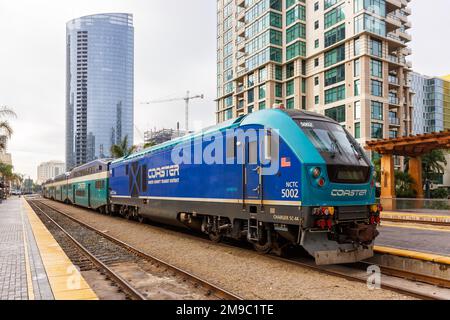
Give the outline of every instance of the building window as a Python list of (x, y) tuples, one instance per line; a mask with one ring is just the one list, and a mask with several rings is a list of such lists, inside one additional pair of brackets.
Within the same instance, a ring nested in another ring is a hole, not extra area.
[(346, 114), (345, 105), (325, 110), (325, 116), (331, 118), (340, 123), (342, 123), (346, 121)]
[(354, 77), (359, 77), (360, 75), (360, 59), (356, 59), (355, 61), (354, 59)]
[(286, 83), (286, 96), (290, 96), (294, 94), (294, 80), (292, 80)]
[(360, 38), (356, 38), (354, 41), (354, 55), (356, 56), (360, 55), (360, 48), (361, 50), (360, 45), (361, 41)]
[(266, 108), (266, 101), (263, 101), (259, 102), (259, 110), (265, 110)]
[(319, 39), (316, 39), (315, 42), (315, 48), (317, 49), (319, 46)]
[(383, 95), (383, 83), (379, 81), (375, 80), (371, 80), (371, 94), (374, 96), (382, 97)]
[(281, 97), (279, 98), (283, 97), (283, 84), (279, 83), (276, 83), (275, 88), (275, 96), (277, 97)]
[(315, 76), (314, 81), (315, 86), (319, 85), (319, 77), (316, 77)]
[(300, 38), (305, 39), (306, 37), (306, 26), (302, 23), (298, 23), (287, 29), (286, 34), (286, 43), (289, 43)]
[(360, 139), (361, 137), (361, 125), (358, 121), (358, 123), (355, 123), (355, 139)]
[(229, 120), (233, 118), (233, 114), (232, 109), (229, 109), (225, 111), (225, 120)]
[(267, 80), (267, 69), (265, 68), (263, 68), (259, 70), (259, 81), (262, 82)]
[(295, 66), (294, 62), (287, 64), (286, 67), (286, 78), (288, 79), (295, 76)]
[(389, 137), (390, 139), (394, 139), (398, 137), (398, 132), (394, 130), (390, 130), (389, 133)]
[(254, 101), (254, 89), (252, 89), (248, 91), (247, 94), (247, 100), (249, 104), (253, 103)]
[(287, 100), (286, 104), (286, 108), (289, 109), (294, 109), (294, 100), (295, 102), (294, 98), (291, 98)]
[(386, 4), (385, 0), (355, 0), (354, 3), (354, 13), (357, 13), (364, 9), (383, 17), (387, 16), (386, 15)]
[(344, 8), (344, 4), (330, 11), (325, 14), (324, 23), (324, 28), (327, 29), (340, 22), (344, 20), (345, 18)]
[(314, 11), (318, 11), (319, 9), (319, 2), (315, 2), (314, 7)]
[(250, 87), (254, 86), (254, 74), (252, 73), (253, 74), (249, 74), (248, 77), (248, 82), (247, 80), (248, 84), (248, 87)]
[(325, 104), (327, 104), (342, 100), (346, 99), (345, 98), (345, 85), (341, 85), (341, 86), (336, 87), (325, 91)]
[(325, 42), (324, 40), (325, 47), (328, 47), (340, 41), (345, 39), (345, 24), (341, 24), (341, 25), (325, 33)]
[(378, 120), (382, 121), (383, 119), (383, 105), (381, 102), (373, 101), (371, 103), (371, 119), (374, 120)]
[(383, 65), (381, 61), (373, 59), (371, 59), (370, 64), (371, 76), (381, 78), (383, 77)]
[(286, 50), (286, 59), (287, 61), (300, 56), (306, 56), (306, 46), (305, 42), (299, 41), (298, 41), (293, 44), (287, 47)]
[(289, 10), (286, 14), (286, 26), (288, 26), (298, 20), (302, 20), (305, 21), (306, 19), (306, 11), (304, 6), (300, 5), (297, 6)]
[(378, 123), (371, 123), (371, 138), (374, 139), (383, 139), (383, 125)]
[(319, 98), (320, 100), (320, 98), (317, 94), (315, 97), (315, 105), (318, 105), (320, 102)]
[(336, 48), (325, 53), (325, 56), (324, 61), (325, 67), (328, 67), (332, 65), (342, 61), (345, 60), (345, 45), (343, 45)]
[(315, 21), (314, 26), (314, 27), (316, 31), (319, 27), (319, 21)]
[(365, 31), (377, 34), (384, 37), (386, 36), (386, 22), (367, 14), (362, 14), (360, 15), (354, 19), (354, 30), (355, 34)]
[(283, 80), (283, 71), (282, 66), (276, 65), (275, 68), (275, 79), (277, 80), (281, 80), (279, 81)]
[(317, 67), (319, 66), (319, 60), (317, 57), (314, 61), (314, 66)]
[(370, 47), (371, 55), (379, 57), (382, 57), (382, 42), (378, 40), (372, 39), (371, 37), (370, 42)]
[(361, 103), (360, 101), (356, 101), (354, 104), (354, 120), (360, 120), (361, 118)]
[(327, 71), (326, 71), (324, 75), (325, 79), (325, 86), (329, 86), (345, 80), (345, 64), (341, 64), (343, 65), (338, 66)]
[(249, 115), (251, 113), (253, 113), (254, 108), (253, 104), (252, 106), (248, 106), (248, 111)]
[(266, 85), (263, 85), (259, 87), (259, 100), (264, 99), (265, 99), (266, 95)]
[(359, 79), (354, 81), (354, 96), (360, 96), (361, 92), (361, 88), (360, 81)]

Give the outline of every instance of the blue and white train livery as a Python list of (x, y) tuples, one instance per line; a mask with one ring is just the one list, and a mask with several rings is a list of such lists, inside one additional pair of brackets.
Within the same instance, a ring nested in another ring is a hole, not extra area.
[(257, 251), (280, 253), (289, 246), (301, 246), (315, 258), (317, 264), (351, 263), (373, 256), (373, 243), (378, 234), (380, 207), (375, 204), (374, 168), (359, 145), (344, 128), (334, 121), (321, 115), (302, 111), (266, 110), (241, 117), (195, 134), (162, 144), (109, 163), (109, 195), (107, 211), (118, 213), (128, 218), (147, 219), (168, 224), (183, 226), (206, 233), (215, 242), (227, 237), (251, 242)]

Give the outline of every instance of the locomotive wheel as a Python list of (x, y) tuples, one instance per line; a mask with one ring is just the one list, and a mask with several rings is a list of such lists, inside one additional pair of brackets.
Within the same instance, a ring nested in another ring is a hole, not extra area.
[(146, 218), (141, 215), (139, 215), (138, 218), (138, 222), (142, 224), (146, 222)]
[(212, 242), (219, 243), (223, 240), (223, 236), (221, 234), (213, 232), (211, 232), (208, 234), (209, 238)]
[(272, 249), (272, 247), (271, 243), (267, 242), (266, 244), (254, 243), (253, 244), (254, 249), (258, 254), (262, 254), (262, 255), (270, 253)]

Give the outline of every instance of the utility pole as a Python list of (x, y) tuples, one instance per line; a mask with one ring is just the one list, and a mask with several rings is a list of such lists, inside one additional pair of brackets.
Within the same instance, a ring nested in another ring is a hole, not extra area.
[(148, 105), (152, 104), (156, 104), (183, 100), (185, 101), (185, 126), (186, 134), (190, 133), (189, 132), (189, 105), (191, 100), (196, 99), (204, 99), (204, 95), (203, 94), (191, 96), (189, 91), (187, 91), (186, 96), (182, 98), (178, 98), (162, 100), (155, 100), (147, 102), (143, 102), (142, 104)]

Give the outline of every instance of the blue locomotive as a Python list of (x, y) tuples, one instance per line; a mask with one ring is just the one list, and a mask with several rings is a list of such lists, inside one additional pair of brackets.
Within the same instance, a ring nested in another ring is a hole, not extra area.
[[(206, 233), (215, 242), (227, 237), (251, 242), (257, 251), (282, 253), (285, 248), (294, 245), (302, 247), (315, 258), (317, 264), (330, 264), (356, 262), (371, 257), (379, 223), (380, 207), (375, 204), (375, 186), (374, 169), (364, 152), (348, 132), (332, 119), (316, 114), (303, 111), (266, 110), (253, 113), (185, 137), (165, 143), (108, 163), (108, 178), (104, 186), (108, 189), (102, 210), (119, 214), (142, 221), (146, 218), (154, 221), (191, 228)], [(78, 203), (66, 198), (68, 202), (90, 207), (89, 202)], [(85, 181), (93, 181), (88, 174)]]

